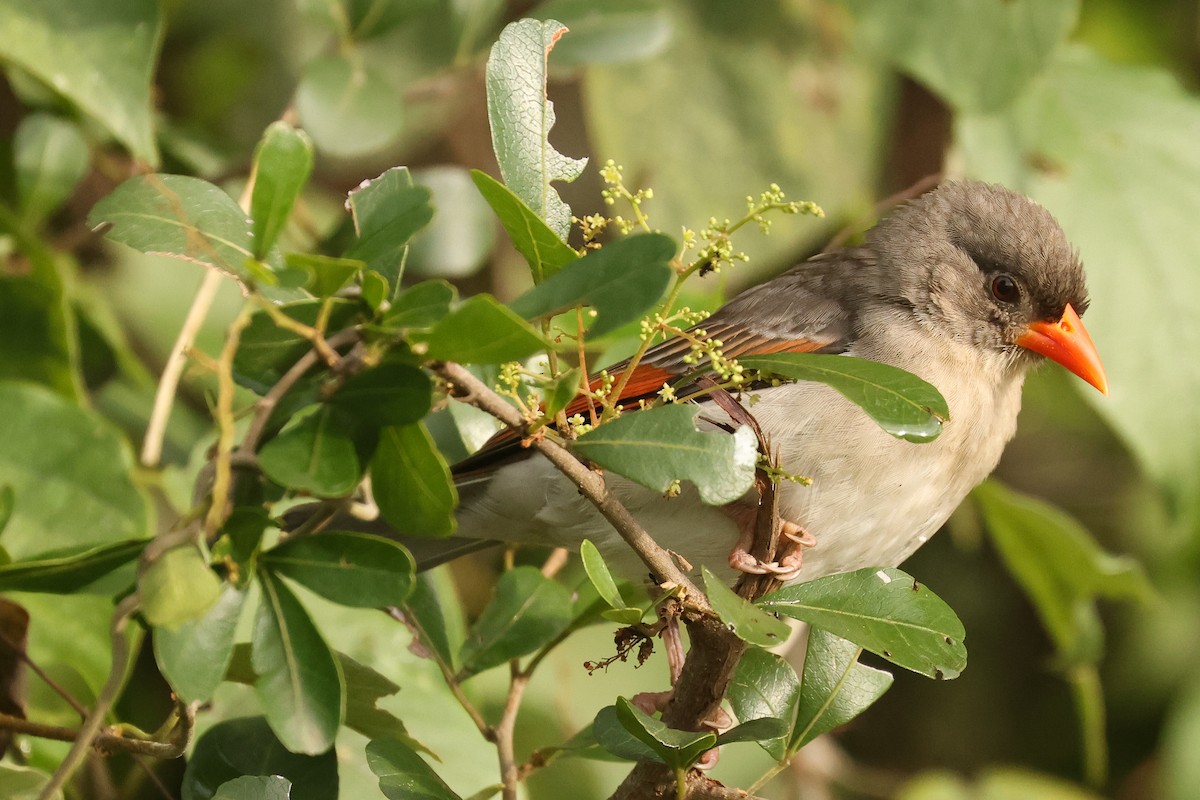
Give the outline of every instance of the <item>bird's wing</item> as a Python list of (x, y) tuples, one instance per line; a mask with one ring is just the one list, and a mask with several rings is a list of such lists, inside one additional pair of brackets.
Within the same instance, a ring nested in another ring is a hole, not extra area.
[[(867, 251), (857, 248), (819, 255), (766, 282), (743, 292), (695, 328), (704, 331), (705, 338), (720, 340), (722, 353), (727, 357), (795, 352), (841, 353), (849, 346), (853, 323), (846, 298), (857, 286), (852, 273), (871, 257)], [(699, 368), (688, 362), (694, 346), (688, 337), (673, 337), (647, 350), (626, 381), (617, 403), (635, 409), (639, 400), (653, 398), (664, 386)], [(453, 471), (459, 482), (468, 483), (483, 477), (501, 463), (526, 452), (511, 431), (502, 431), (492, 438), (478, 452), (454, 466)], [(585, 413), (595, 403), (581, 394), (566, 407), (566, 415)], [(624, 361), (605, 369), (616, 385), (622, 380), (630, 362)], [(591, 380), (593, 391), (601, 385), (599, 377)]]

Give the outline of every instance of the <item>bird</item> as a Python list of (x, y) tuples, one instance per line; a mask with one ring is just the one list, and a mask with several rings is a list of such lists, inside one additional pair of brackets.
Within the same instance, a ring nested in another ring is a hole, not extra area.
[[(788, 584), (866, 567), (897, 567), (940, 528), (971, 490), (990, 474), (1016, 431), (1024, 378), (1041, 361), (1056, 361), (1107, 396), (1108, 383), (1100, 357), (1081, 319), (1089, 304), (1083, 262), (1052, 214), (1032, 199), (1000, 185), (965, 180), (945, 183), (894, 208), (866, 233), (862, 244), (824, 252), (738, 295), (700, 324), (707, 336), (719, 339), (726, 357), (789, 352), (836, 354), (881, 362), (910, 372), (938, 388), (950, 412), (937, 439), (919, 444), (889, 435), (845, 397), (822, 383), (800, 381), (745, 389), (742, 399), (776, 453), (783, 471), (808, 477), (806, 485), (785, 481), (776, 492), (785, 535), (805, 545), (802, 560), (764, 562), (749, 556), (745, 547), (753, 497), (722, 507), (706, 506), (687, 482), (670, 497), (606, 472), (607, 486), (658, 543), (698, 571), (704, 565), (732, 581), (741, 572), (776, 574)], [(449, 542), (428, 542), (418, 561), (428, 565), (494, 540), (577, 549), (585, 538), (593, 542), (616, 573), (645, 576), (646, 568), (601, 515), (548, 461), (510, 435), (499, 435), (452, 470), (460, 492), (457, 536)], [(628, 378), (623, 402), (646, 396), (695, 368), (684, 361), (690, 345), (674, 338), (649, 349)], [(702, 400), (701, 426), (715, 431), (736, 425), (710, 398)], [(617, 364), (608, 371), (618, 379), (629, 364)]]

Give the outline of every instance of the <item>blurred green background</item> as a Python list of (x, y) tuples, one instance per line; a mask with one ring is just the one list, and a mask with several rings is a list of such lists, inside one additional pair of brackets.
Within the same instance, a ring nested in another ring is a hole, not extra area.
[[(774, 184), (827, 210), (824, 222), (780, 220), (768, 238), (749, 232), (739, 242), (752, 261), (710, 280), (710, 303), (820, 250), (833, 235), (867, 228), (880, 200), (936, 172), (999, 181), (1033, 195), (1057, 214), (1088, 266), (1093, 300), (1087, 323), (1109, 370), (1113, 396), (1104, 399), (1054, 368), (1031, 379), (1018, 435), (997, 472), (1004, 482), (1069, 510), (1111, 552), (1132, 554), (1143, 564), (1158, 594), (1150, 602), (1102, 606), (1106, 635), (1101, 663), (1112, 771), (1104, 796), (1200, 798), (1200, 323), (1200, 5), (1190, 0), (804, 0), (777, 2), (406, 0), (114, 1), (108, 4), (0, 0), (0, 141), (19, 156), (22, 129), (39, 113), (71, 121), (79, 141), (64, 136), (62, 190), (33, 214), (44, 241), (64, 255), (70, 299), (78, 307), (88, 398), (139, 442), (159, 369), (201, 278), (201, 268), (103, 245), (83, 224), (89, 207), (140, 164), (218, 181), (236, 195), (262, 129), (287, 112), (318, 146), (317, 173), (287, 234), (298, 249), (336, 235), (346, 191), (399, 163), (432, 189), (440, 212), (410, 254), (409, 276), (451, 278), (466, 292), (486, 290), (511, 300), (529, 279), (465, 174), (470, 167), (496, 172), (487, 125), (482, 63), (502, 24), (522, 16), (559, 19), (571, 28), (551, 55), (556, 148), (592, 160), (582, 178), (560, 190), (578, 217), (602, 209), (597, 167), (614, 158), (633, 187), (653, 187), (650, 222), (667, 233), (743, 212), (744, 198)], [(945, 685), (902, 672), (878, 706), (805, 756), (766, 790), (771, 797), (1050, 797), (1048, 784), (1029, 790), (1021, 770), (1081, 781), (1078, 721), (1053, 648), (1027, 598), (1000, 563), (969, 505), (905, 567), (957, 609), (967, 627), (970, 668)], [(337, 646), (405, 685), (395, 703), (416, 736), (441, 754), (454, 789), (468, 794), (494, 781), (493, 756), (395, 625), (306, 599)], [(579, 664), (609, 653), (608, 630), (595, 627), (559, 654), (532, 687), (520, 728), (525, 751), (569, 737), (615, 694), (659, 687), (666, 671), (656, 659), (639, 670), (623, 663), (590, 677)], [(193, 372), (168, 434), (166, 490), (186, 492), (209, 433), (207, 381)], [(530, 798), (601, 797), (627, 768), (563, 760), (530, 780)], [(37, 335), (11, 304), (0, 308), (0, 376)], [(42, 635), (45, 652), (73, 648), (81, 680), (104, 665), (104, 646), (62, 632)], [(362, 764), (362, 741), (345, 741), (342, 797), (374, 797), (374, 779)], [(455, 565), (468, 608), (479, 605), (496, 566), (486, 559)], [(744, 746), (724, 759), (716, 775), (743, 786), (769, 763)], [(229, 283), (199, 342), (213, 353), (241, 299)], [(201, 725), (245, 713), (255, 700), (245, 688), (227, 685)], [(503, 700), (501, 679), (486, 674), (468, 687), (486, 709)], [(63, 614), (63, 606), (21, 597), (34, 616)], [(6, 198), (24, 191), (9, 172), (0, 176)], [(72, 598), (76, 619), (90, 614), (87, 598)], [(13, 242), (0, 236), (9, 273)]]

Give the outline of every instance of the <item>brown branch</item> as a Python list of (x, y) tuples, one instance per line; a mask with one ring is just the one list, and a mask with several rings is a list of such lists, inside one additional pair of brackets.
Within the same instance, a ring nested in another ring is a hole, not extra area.
[[(659, 546), (627, 509), (611, 495), (601, 475), (590, 469), (565, 448), (547, 437), (532, 438), (532, 445), (571, 481), (608, 521), (660, 581), (680, 587), (684, 591), (687, 602), (699, 611), (712, 612), (707, 599), (675, 561), (668, 551)], [(451, 383), (455, 397), (494, 416), (523, 438), (529, 434), (529, 425), (519, 412), (464, 367), (454, 362), (436, 362), (430, 367)]]
[[(102, 753), (117, 751), (163, 759), (177, 758), (185, 751), (188, 736), (178, 734), (189, 727), (187, 716), (181, 716), (168, 741), (132, 738), (106, 731), (98, 732), (91, 743), (91, 747)], [(27, 735), (45, 739), (70, 742), (78, 741), (82, 730), (62, 726), (43, 724), (0, 712), (0, 728)]]

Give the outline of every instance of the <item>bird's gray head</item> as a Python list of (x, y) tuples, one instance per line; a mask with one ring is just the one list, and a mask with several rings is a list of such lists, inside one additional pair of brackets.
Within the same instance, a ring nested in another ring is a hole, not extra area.
[(867, 244), (875, 251), (880, 265), (881, 294), (910, 308), (931, 328), (956, 340), (999, 351), (1014, 364), (1029, 364), (1036, 358), (1023, 340), (1031, 323), (1052, 323), (1061, 319), (1068, 304), (1080, 315), (1088, 305), (1083, 267), (1057, 221), (1047, 210), (1023, 195), (1000, 186), (977, 182), (949, 182), (896, 210), (867, 234)]

